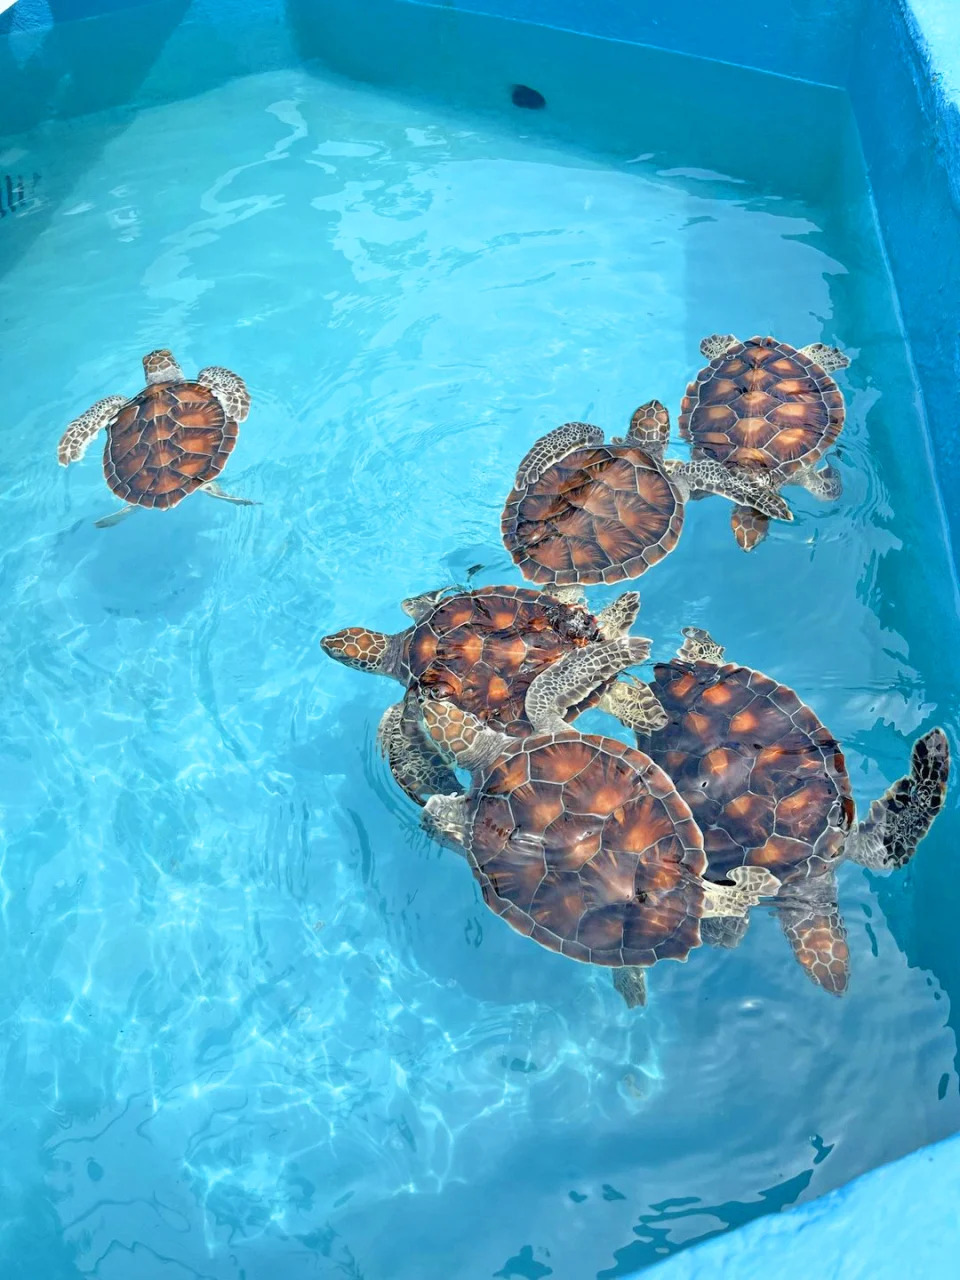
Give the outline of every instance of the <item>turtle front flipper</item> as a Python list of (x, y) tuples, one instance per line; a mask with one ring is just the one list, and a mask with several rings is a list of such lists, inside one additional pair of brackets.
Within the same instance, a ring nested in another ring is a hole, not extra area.
[(201, 370), (195, 381), (211, 390), (220, 403), (229, 422), (243, 423), (250, 414), (251, 398), (245, 383), (239, 376), (227, 369), (215, 365)]
[(699, 492), (717, 494), (738, 504), (749, 505), (765, 516), (789, 522), (794, 518), (789, 506), (779, 493), (777, 487), (759, 473), (754, 474), (741, 469), (727, 467), (714, 459), (696, 458), (686, 463), (672, 462), (667, 465), (667, 471), (673, 481), (691, 493)]
[(701, 920), (700, 931), (703, 944), (716, 949), (733, 949), (740, 945), (746, 934), (749, 923), (749, 917), (719, 916)]
[(434, 795), (428, 799), (421, 816), (421, 827), (437, 842), (464, 855), (467, 836), (467, 816), (466, 797), (462, 794)]
[(709, 632), (702, 628), (692, 626), (682, 627), (683, 642), (676, 654), (678, 661), (689, 663), (709, 663), (718, 667), (723, 664), (725, 649), (715, 641)]
[(541, 588), (541, 593), (564, 604), (573, 605), (585, 605), (587, 599), (584, 587), (580, 584), (562, 585), (554, 583), (546, 583)]
[(739, 340), (732, 335), (713, 334), (703, 339), (700, 344), (700, 353), (709, 360), (718, 358), (737, 345)]
[(760, 904), (763, 898), (775, 896), (780, 889), (781, 881), (765, 868), (740, 866), (733, 869), (729, 874), (732, 885), (717, 884), (703, 882), (703, 898), (702, 918), (744, 916), (749, 909)]
[(841, 496), (843, 487), (839, 471), (831, 463), (826, 463), (818, 469), (813, 467), (804, 468), (788, 478), (789, 482), (800, 485), (820, 501), (833, 501)]
[(827, 373), (848, 367), (851, 360), (839, 348), (819, 343), (813, 343), (799, 349), (800, 353), (815, 362)]
[(732, 530), (738, 545), (744, 552), (750, 552), (768, 536), (770, 522), (768, 517), (750, 507), (737, 504), (733, 507), (730, 521)]
[(598, 702), (599, 707), (639, 734), (646, 736), (664, 727), (668, 723), (669, 718), (658, 698), (645, 683), (628, 678), (615, 681)]
[(444, 597), (451, 593), (455, 594), (463, 590), (459, 586), (451, 584), (441, 588), (422, 593), (416, 596), (403, 599), (401, 603), (401, 610), (417, 623), (427, 616), (440, 602)]
[(577, 449), (587, 445), (603, 444), (604, 436), (601, 428), (585, 423), (571, 422), (562, 425), (537, 440), (519, 464), (514, 487), (521, 489), (538, 481), (549, 468)]
[(100, 431), (109, 425), (128, 401), (127, 397), (116, 395), (103, 398), (69, 424), (58, 444), (58, 461), (61, 466), (67, 466), (81, 460), (90, 444)]
[(432, 741), (458, 766), (471, 771), (481, 770), (505, 751), (515, 740), (509, 735), (484, 725), (476, 716), (451, 702), (426, 698), (421, 705), (421, 713), (426, 731)]
[(920, 738), (913, 746), (910, 774), (893, 784), (881, 799), (873, 802), (866, 818), (848, 838), (844, 853), (848, 858), (873, 870), (899, 869), (910, 860), (942, 807), (949, 777), (950, 755), (948, 740), (942, 729), (936, 728)]
[(200, 486), (201, 491), (214, 498), (224, 500), (239, 505), (261, 505), (255, 500), (232, 495), (224, 491), (216, 482), (210, 481)]
[(782, 890), (777, 906), (782, 928), (798, 962), (813, 982), (832, 994), (841, 995), (846, 991), (849, 979), (849, 950), (846, 940), (846, 932), (839, 909), (835, 876), (832, 872), (826, 872), (811, 879), (791, 884)]
[(647, 990), (645, 970), (642, 966), (623, 966), (614, 969), (613, 976), (613, 984), (624, 1000), (628, 1008), (642, 1007), (646, 1005), (647, 999)]
[(558, 732), (567, 728), (564, 717), (569, 708), (586, 701), (598, 688), (611, 680), (629, 666), (645, 662), (650, 655), (651, 641), (645, 637), (626, 636), (617, 639), (594, 643), (565, 656), (537, 676), (529, 686), (525, 700), (526, 715), (538, 733)]
[(601, 611), (596, 618), (597, 626), (604, 639), (615, 639), (627, 634), (637, 618), (640, 608), (640, 596), (638, 592), (630, 591), (623, 593)]
[(387, 709), (379, 724), (377, 735), (381, 750), (398, 785), (417, 805), (424, 806), (430, 796), (438, 794), (454, 794), (461, 790), (458, 779), (423, 730), (417, 698), (411, 690), (403, 700)]

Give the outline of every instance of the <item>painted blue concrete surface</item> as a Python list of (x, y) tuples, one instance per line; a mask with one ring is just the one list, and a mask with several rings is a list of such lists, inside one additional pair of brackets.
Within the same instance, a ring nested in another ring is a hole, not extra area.
[(921, 1150), (898, 1162), (872, 1172), (814, 1202), (783, 1214), (767, 1216), (687, 1251), (643, 1273), (646, 1280), (807, 1280), (814, 1275), (846, 1280), (955, 1280), (960, 1272), (960, 1141), (953, 1140)]
[[(878, 212), (921, 385), (957, 561), (960, 557), (960, 435), (957, 431), (960, 377), (960, 0), (783, 0), (773, 8), (753, 10), (747, 21), (712, 0), (445, 0), (444, 5), (701, 55), (848, 89), (854, 104)], [(805, 1277), (814, 1272), (850, 1280), (897, 1280), (918, 1274), (934, 1280), (960, 1275), (960, 1137), (874, 1172), (808, 1206), (764, 1218), (692, 1249), (646, 1274), (662, 1280), (691, 1280), (719, 1276), (740, 1280)], [(291, 52), (282, 0), (19, 0), (0, 16), (0, 35), (13, 33), (12, 54), (0, 44), (0, 114), (6, 127), (29, 124), (14, 78), (23, 56), (16, 40), (31, 33), (30, 56), (46, 69), (47, 96), (36, 109), (63, 111), (97, 109), (95, 65), (87, 81), (75, 87), (81, 69), (60, 64), (55, 40), (33, 41), (61, 21), (101, 15), (128, 27), (132, 50), (169, 37), (182, 22), (217, 23), (223, 42), (223, 74), (242, 73), (244, 66), (230, 57), (230, 11), (259, 18), (275, 35), (260, 50), (264, 61), (284, 59)], [(916, 963), (934, 970), (960, 1009), (960, 951), (953, 936), (932, 937), (915, 919), (901, 921), (904, 946)], [(922, 917), (924, 893), (940, 903), (936, 916), (951, 918), (942, 906), (944, 894), (957, 898), (953, 918), (960, 912), (958, 885), (924, 884), (919, 863), (915, 888)], [(131, 57), (130, 91), (136, 87), (137, 58)], [(892, 897), (885, 906), (894, 920), (901, 907)]]
[[(730, 10), (710, 0), (558, 0), (434, 0), (436, 7), (457, 8), (689, 53), (836, 86), (846, 83), (853, 52), (862, 0), (783, 0), (768, 12), (757, 10), (748, 21), (731, 16)], [(57, 22), (100, 15), (147, 4), (151, 0), (18, 0), (13, 9), (0, 16), (0, 32), (42, 30)], [(233, 0), (194, 0), (188, 7), (193, 18), (207, 11), (229, 11)], [(245, 16), (275, 7), (274, 0), (251, 0), (240, 7)]]

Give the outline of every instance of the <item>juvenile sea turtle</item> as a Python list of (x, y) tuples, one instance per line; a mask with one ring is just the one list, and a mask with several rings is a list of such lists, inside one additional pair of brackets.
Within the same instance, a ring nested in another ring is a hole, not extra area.
[(421, 711), (428, 732), (439, 747), (473, 775), (469, 795), (433, 795), (424, 810), (424, 826), (443, 842), (463, 850), (488, 906), (518, 931), (546, 947), (579, 961), (613, 967), (615, 984), (629, 1005), (644, 1003), (644, 968), (663, 958), (682, 960), (701, 942), (701, 919), (738, 916), (780, 887), (776, 877), (761, 867), (737, 867), (726, 887), (705, 881), (706, 860), (701, 832), (672, 780), (645, 754), (607, 737), (581, 734), (567, 726), (565, 713), (627, 665), (644, 659), (647, 642), (627, 636), (573, 653), (553, 665), (528, 692), (525, 710), (536, 732), (521, 739), (492, 728), (451, 702), (426, 700)]
[[(839, 472), (830, 464), (814, 467), (839, 436), (844, 422), (844, 399), (830, 373), (849, 366), (849, 358), (835, 347), (817, 343), (798, 349), (770, 337), (754, 337), (743, 343), (731, 335), (712, 335), (701, 342), (701, 353), (711, 361), (689, 385), (681, 407), (678, 430), (692, 444), (692, 458), (707, 458), (762, 478), (775, 491), (785, 484), (799, 484), (825, 502), (839, 497), (842, 487)], [(767, 536), (769, 522), (765, 511), (756, 504), (737, 504), (730, 520), (738, 544), (748, 552)]]
[[(942, 729), (931, 730), (914, 744), (910, 772), (872, 804), (865, 820), (857, 824), (845, 759), (835, 739), (793, 690), (752, 669), (723, 662), (724, 650), (702, 629), (689, 627), (674, 661), (655, 665), (652, 687), (670, 719), (663, 728), (649, 735), (638, 734), (638, 744), (670, 775), (703, 832), (711, 879), (726, 879), (736, 867), (764, 866), (781, 880), (777, 913), (796, 957), (811, 978), (831, 993), (842, 994), (848, 985), (848, 950), (837, 898), (836, 866), (845, 858), (875, 870), (900, 868), (910, 859), (942, 806), (949, 772), (949, 746)], [(711, 921), (708, 939), (718, 945), (737, 945), (746, 921)]]
[(142, 359), (148, 385), (132, 399), (116, 394), (98, 402), (68, 426), (58, 445), (58, 462), (64, 466), (79, 461), (102, 428), (107, 434), (103, 464), (105, 477), (111, 490), (128, 504), (119, 511), (96, 522), (98, 528), (114, 525), (139, 506), (168, 511), (195, 490), (241, 505), (254, 505), (253, 501), (226, 494), (215, 481), (236, 444), (239, 424), (247, 418), (251, 402), (246, 386), (236, 374), (219, 367), (204, 368), (193, 381), (187, 380), (169, 350), (156, 350)]
[(689, 462), (664, 461), (663, 452), (669, 438), (669, 417), (660, 402), (650, 401), (635, 412), (626, 438), (605, 443), (602, 430), (585, 423), (567, 423), (536, 442), (522, 461), (501, 517), (502, 540), (525, 578), (539, 583), (572, 584), (611, 583), (639, 576), (675, 548), (682, 528), (685, 500), (692, 495), (719, 494), (739, 504), (750, 503), (772, 518), (793, 519), (787, 504), (768, 484), (743, 470), (733, 470), (704, 455)]
[[(391, 676), (415, 693), (450, 699), (483, 720), (516, 736), (533, 731), (525, 711), (525, 697), (544, 671), (566, 655), (627, 634), (639, 610), (639, 595), (627, 591), (594, 617), (583, 605), (525, 588), (492, 585), (467, 592), (449, 587), (404, 600), (401, 607), (415, 624), (394, 636), (353, 626), (324, 637), (320, 645), (329, 656), (356, 669)], [(390, 707), (381, 722), (379, 738), (398, 784), (418, 803), (438, 791), (450, 791), (449, 770), (421, 733), (417, 696)], [(616, 673), (567, 710), (570, 718), (597, 704), (632, 727), (657, 727), (665, 717), (645, 685), (614, 680)]]

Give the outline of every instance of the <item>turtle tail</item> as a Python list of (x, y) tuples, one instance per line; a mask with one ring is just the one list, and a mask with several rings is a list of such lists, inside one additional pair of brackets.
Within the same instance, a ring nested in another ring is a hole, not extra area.
[(950, 754), (948, 741), (942, 729), (936, 728), (920, 738), (913, 746), (910, 773), (893, 784), (881, 799), (873, 802), (866, 818), (851, 835), (847, 848), (847, 856), (852, 860), (873, 870), (888, 870), (901, 868), (912, 858), (920, 842), (927, 834), (944, 801), (950, 769)]

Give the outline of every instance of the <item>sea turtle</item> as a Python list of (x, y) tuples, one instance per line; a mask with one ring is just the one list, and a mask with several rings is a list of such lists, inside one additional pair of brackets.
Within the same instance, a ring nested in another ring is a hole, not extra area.
[[(849, 366), (849, 358), (835, 347), (817, 343), (798, 349), (770, 337), (754, 337), (743, 343), (731, 335), (712, 335), (701, 342), (700, 351), (710, 362), (689, 385), (681, 407), (679, 433), (692, 444), (692, 459), (706, 458), (760, 477), (775, 491), (785, 484), (799, 484), (824, 502), (841, 496), (842, 486), (839, 473), (832, 465), (815, 466), (837, 438), (844, 424), (844, 400), (830, 373)], [(738, 544), (748, 552), (767, 536), (769, 520), (761, 507), (737, 503), (730, 520)]]
[(703, 456), (688, 462), (663, 459), (669, 436), (669, 417), (659, 401), (650, 401), (635, 412), (626, 438), (605, 443), (602, 430), (586, 423), (567, 423), (536, 442), (522, 461), (501, 517), (502, 540), (525, 578), (538, 583), (572, 584), (611, 583), (639, 576), (675, 548), (682, 529), (686, 499), (692, 495), (720, 494), (739, 504), (754, 504), (769, 517), (789, 520), (793, 518), (785, 501), (764, 481)]
[(763, 867), (737, 867), (726, 886), (707, 883), (703, 836), (671, 778), (645, 754), (608, 737), (581, 734), (567, 725), (564, 714), (625, 666), (642, 659), (645, 643), (630, 636), (571, 653), (545, 672), (527, 694), (526, 710), (535, 732), (522, 739), (492, 728), (450, 701), (424, 700), (421, 713), (431, 738), (473, 777), (469, 794), (431, 796), (424, 811), (424, 826), (440, 840), (464, 852), (488, 906), (521, 934), (576, 960), (615, 968), (614, 983), (630, 1006), (645, 1002), (644, 967), (666, 958), (682, 960), (701, 942), (701, 919), (738, 916), (780, 887), (777, 878)]
[[(468, 591), (447, 587), (402, 601), (402, 608), (415, 624), (394, 636), (353, 626), (322, 638), (321, 646), (329, 656), (356, 669), (391, 676), (417, 694), (424, 692), (451, 699), (486, 722), (517, 736), (532, 732), (524, 701), (540, 675), (564, 655), (627, 634), (639, 610), (639, 595), (625, 592), (595, 617), (580, 603), (530, 589), (511, 586), (490, 586)], [(378, 735), (397, 783), (419, 803), (434, 792), (451, 790), (449, 770), (420, 732), (419, 705), (416, 697), (406, 698), (385, 712)], [(612, 679), (597, 686), (579, 703), (568, 708), (570, 717), (598, 704), (629, 726), (657, 727), (665, 718), (644, 684)]]
[(58, 461), (63, 467), (80, 460), (100, 429), (106, 430), (103, 470), (110, 489), (128, 504), (119, 511), (96, 522), (97, 528), (113, 525), (139, 507), (169, 510), (198, 488), (212, 496), (242, 505), (256, 505), (250, 500), (226, 494), (215, 481), (236, 444), (239, 425), (248, 415), (251, 401), (246, 386), (237, 375), (221, 367), (205, 367), (193, 381), (187, 380), (169, 350), (156, 350), (142, 359), (148, 385), (132, 399), (117, 394), (99, 401), (68, 426), (58, 445)]
[[(901, 868), (913, 855), (943, 804), (949, 769), (949, 746), (942, 729), (928, 731), (913, 747), (910, 773), (872, 804), (865, 820), (857, 824), (850, 783), (841, 748), (813, 711), (791, 689), (754, 670), (724, 662), (724, 651), (706, 631), (688, 626), (683, 644), (673, 662), (655, 665), (652, 688), (669, 716), (668, 724), (652, 734), (638, 734), (637, 743), (672, 777), (704, 834), (709, 879), (724, 880), (737, 866), (764, 866), (782, 881), (777, 904), (780, 920), (797, 959), (813, 981), (832, 993), (843, 994), (848, 984), (848, 950), (837, 898), (836, 867), (845, 858), (875, 870)], [(711, 921), (708, 939), (718, 945), (737, 945), (746, 921)]]

